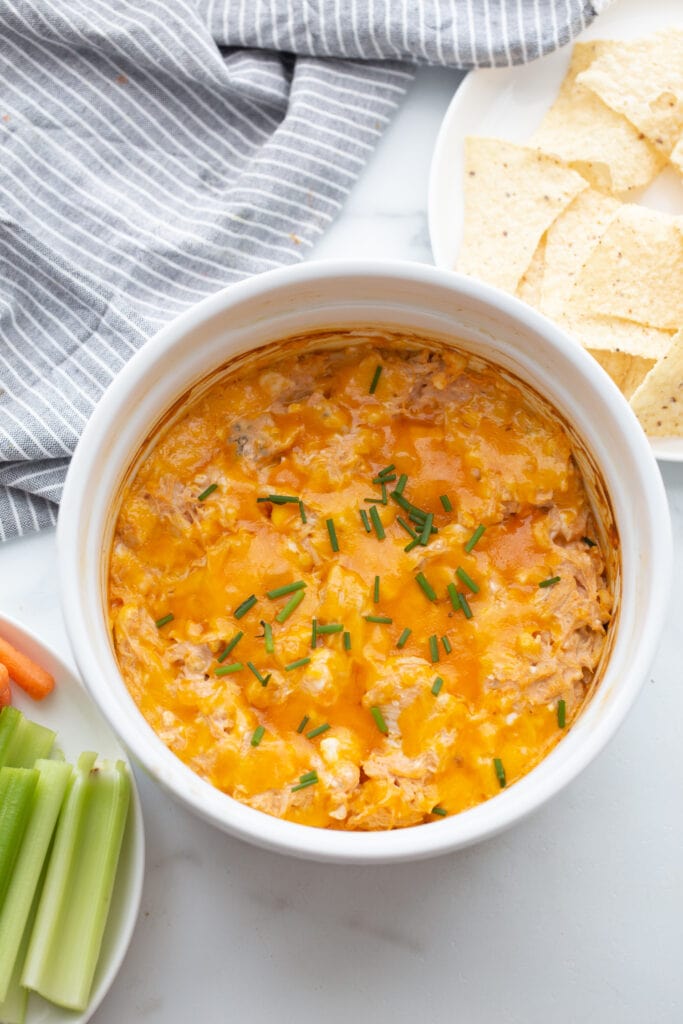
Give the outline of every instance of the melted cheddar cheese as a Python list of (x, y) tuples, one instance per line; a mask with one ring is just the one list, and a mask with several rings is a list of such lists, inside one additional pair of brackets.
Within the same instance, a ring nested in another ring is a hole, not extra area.
[[(113, 641), (123, 677), (143, 715), (169, 748), (203, 778), (240, 801), (275, 816), (319, 827), (364, 830), (410, 826), (459, 812), (493, 796), (525, 774), (549, 752), (578, 713), (591, 688), (605, 644), (612, 603), (603, 553), (567, 430), (545, 404), (495, 367), (445, 346), (357, 333), (290, 342), (228, 369), (165, 427), (123, 492), (110, 559), (108, 602)], [(272, 599), (266, 593), (296, 581), (306, 586)], [(221, 663), (218, 658), (239, 631), (243, 635)], [(284, 606), (301, 593), (303, 599), (285, 619)], [(414, 543), (399, 517), (427, 543)], [(393, 463), (384, 491), (378, 476)], [(480, 524), (486, 528), (474, 545), (468, 543)], [(430, 512), (436, 533), (423, 527)], [(278, 504), (271, 494), (297, 499)]]

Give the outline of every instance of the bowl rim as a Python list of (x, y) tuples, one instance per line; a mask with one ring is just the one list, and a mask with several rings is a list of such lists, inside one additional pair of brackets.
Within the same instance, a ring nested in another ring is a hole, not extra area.
[[(332, 260), (299, 264), (266, 272), (227, 287), (188, 308), (147, 341), (119, 373), (98, 403), (78, 443), (65, 483), (57, 530), (61, 603), (71, 647), (89, 693), (133, 757), (176, 798), (212, 824), (252, 843), (304, 858), (345, 863), (379, 863), (415, 860), (448, 852), (488, 838), (531, 813), (571, 781), (600, 752), (616, 732), (639, 693), (656, 650), (664, 620), (672, 573), (672, 529), (664, 485), (648, 442), (629, 405), (601, 367), (574, 341), (544, 316), (512, 296), (456, 272), (405, 261)], [(350, 832), (321, 829), (275, 818), (242, 804), (200, 779), (161, 742), (138, 710), (123, 717), (121, 705), (106, 682), (108, 667), (99, 663), (96, 644), (87, 627), (82, 580), (87, 574), (79, 559), (79, 536), (88, 527), (82, 515), (91, 471), (133, 384), (154, 370), (162, 356), (211, 318), (284, 286), (341, 279), (348, 284), (354, 279), (378, 281), (386, 279), (448, 290), (452, 295), (491, 307), (543, 341), (572, 364), (606, 400), (609, 416), (629, 445), (647, 497), (648, 522), (642, 525), (648, 539), (648, 570), (659, 582), (647, 607), (636, 654), (610, 694), (610, 706), (573, 747), (570, 742), (577, 726), (538, 766), (511, 787), (476, 807), (431, 824), (383, 832)], [(564, 756), (559, 764), (552, 758), (561, 745)]]

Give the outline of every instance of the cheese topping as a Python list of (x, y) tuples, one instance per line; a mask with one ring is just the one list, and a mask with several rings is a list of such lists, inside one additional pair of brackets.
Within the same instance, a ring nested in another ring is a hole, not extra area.
[(313, 351), (299, 339), (231, 368), (166, 428), (123, 491), (111, 554), (108, 590), (110, 622), (121, 673), (142, 714), (169, 748), (199, 775), (240, 801), (273, 815), (310, 825), (353, 830), (385, 829), (439, 820), (494, 796), (534, 767), (570, 727), (591, 689), (605, 644), (612, 603), (603, 551), (568, 433), (546, 404), (486, 362), (429, 342), (355, 334), (312, 339)]

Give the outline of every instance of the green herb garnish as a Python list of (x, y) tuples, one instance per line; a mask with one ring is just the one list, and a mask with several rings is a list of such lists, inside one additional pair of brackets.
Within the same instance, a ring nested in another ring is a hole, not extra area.
[(312, 621), (311, 642), (311, 648), (315, 649), (317, 645), (317, 619), (313, 617)]
[(383, 540), (385, 537), (385, 532), (379, 516), (379, 514), (375, 505), (370, 510), (370, 518), (374, 527), (378, 540)]
[(205, 501), (212, 493), (218, 489), (218, 483), (212, 483), (199, 495), (197, 500), (201, 502)]
[(398, 516), (396, 520), (403, 529), (410, 535), (413, 540), (419, 540), (419, 536), (405, 520), (402, 516)]
[(461, 609), (461, 607), (458, 595), (457, 589), (453, 583), (449, 583), (447, 586), (447, 591), (449, 595), (453, 609), (457, 611)]
[(440, 496), (440, 501), (445, 512), (452, 512), (452, 505), (448, 495), (444, 494)]
[(443, 817), (447, 816), (447, 811), (442, 807), (437, 805), (431, 809), (431, 814)]
[(272, 628), (271, 624), (262, 620), (262, 624), (264, 629), (264, 635), (265, 651), (270, 654), (274, 652), (274, 645), (273, 641)]
[(264, 677), (261, 673), (251, 661), (247, 661), (247, 666), (261, 684), (261, 685), (265, 687), (271, 677), (270, 673)]
[(419, 538), (421, 546), (426, 546), (432, 532), (433, 520), (433, 513), (428, 513), (425, 518), (423, 527)]
[(431, 693), (435, 696), (439, 694), (444, 682), (443, 678), (438, 675), (435, 679), (431, 689)]
[(296, 785), (291, 788), (291, 792), (296, 792), (310, 786), (318, 783), (318, 778), (317, 773), (307, 773), (307, 775), (301, 777), (301, 781)]
[[(393, 463), (378, 472), (377, 476), (381, 481), (381, 478), (385, 478), (395, 470), (395, 466)], [(395, 480), (395, 473), (394, 478)]]
[(285, 671), (290, 671), (300, 667), (302, 667), (310, 663), (311, 659), (310, 657), (303, 657), (285, 665)]
[(595, 541), (590, 538), (586, 536), (585, 536), (581, 538), (584, 544), (585, 544), (589, 547), (593, 547), (597, 546), (597, 545), (596, 541)]
[(370, 708), (371, 713), (380, 732), (387, 735), (389, 731), (385, 720), (379, 707), (374, 706)]
[(557, 704), (557, 718), (558, 728), (564, 729), (566, 725), (566, 702), (564, 699), (560, 699)]
[(369, 391), (370, 394), (374, 394), (376, 390), (382, 370), (382, 366), (378, 365), (375, 370), (373, 376), (370, 386)]
[(473, 614), (470, 607), (466, 597), (463, 592), (458, 592), (458, 596), (461, 608), (465, 616), (468, 620), (472, 618)]
[(303, 501), (299, 499), (299, 507), (300, 517), (303, 524), (307, 524), (307, 518)]
[(370, 623), (385, 624), (392, 624), (393, 620), (391, 617), (379, 615), (363, 615), (364, 620)]
[(317, 625), (317, 632), (319, 635), (332, 634), (343, 632), (344, 628), (343, 624), (339, 623), (331, 623), (333, 624)]
[(470, 553), (474, 547), (478, 542), (486, 529), (482, 524), (480, 524), (466, 543), (464, 548), (467, 553)]
[(463, 568), (459, 566), (456, 571), (456, 574), (463, 583), (474, 593), (478, 593), (480, 589), (478, 585), (473, 581), (469, 575)]
[(236, 619), (241, 619), (257, 602), (256, 596), (252, 594), (251, 596), (244, 601), (234, 610), (233, 614)]
[(437, 597), (436, 593), (434, 589), (423, 574), (421, 572), (416, 575), (415, 579), (424, 593), (430, 601), (436, 601)]
[(312, 739), (325, 732), (331, 728), (330, 723), (325, 723), (310, 731), (306, 734), (308, 739)]
[(339, 546), (333, 519), (330, 518), (326, 520), (326, 524), (329, 536), (331, 547), (333, 552), (339, 552)]
[(259, 725), (255, 730), (252, 736), (251, 741), (251, 747), (257, 747), (260, 743), (262, 739), (265, 732), (265, 728), (263, 725)]
[(378, 603), (380, 599), (380, 576), (376, 575), (374, 580), (373, 595), (373, 602)]
[(399, 648), (403, 648), (409, 637), (412, 631), (411, 629), (406, 627), (402, 632), (397, 642), (396, 646)]
[(243, 669), (244, 665), (240, 662), (236, 662), (218, 667), (215, 671), (215, 676), (221, 676), (234, 673)]
[(364, 527), (367, 533), (372, 532), (372, 528), (368, 516), (366, 509), (360, 509), (360, 516)]
[(296, 730), (300, 735), (304, 730), (309, 721), (309, 716), (304, 715)]
[(500, 787), (503, 788), (506, 786), (506, 776), (504, 767), (501, 758), (494, 758), (493, 762), (495, 771)]
[(218, 663), (223, 662), (242, 638), (244, 633), (240, 630), (229, 642), (217, 658)]
[(159, 619), (155, 623), (156, 627), (159, 629), (173, 621), (175, 617), (173, 613), (169, 613)]
[(430, 655), (432, 663), (435, 663), (439, 661), (439, 657), (438, 640), (436, 635), (432, 635), (429, 639)]
[(444, 635), (441, 639), (442, 644), (447, 655), (452, 652), (452, 647), (448, 636)]
[(402, 496), (404, 490), (407, 483), (408, 478), (406, 474), (401, 474), (396, 485), (396, 487), (393, 493), (396, 495)]
[(560, 582), (561, 576), (555, 576), (550, 578), (549, 578), (542, 581), (538, 583), (539, 588), (545, 588), (550, 587)]
[(285, 622), (297, 608), (299, 604), (303, 601), (305, 594), (305, 590), (300, 590), (295, 593), (292, 596), (275, 617), (277, 622), (281, 624)]
[(351, 650), (351, 636), (350, 632), (346, 631), (343, 634), (343, 643), (344, 649), (348, 651)]
[(380, 484), (384, 485), (397, 479), (397, 476), (394, 472), (393, 474), (389, 474), (383, 477), (381, 476), (372, 479), (372, 484)]
[(291, 593), (306, 588), (306, 582), (299, 580), (268, 591), (266, 595), (269, 599), (273, 600)]
[(296, 496), (276, 494), (269, 494), (269, 495), (257, 498), (257, 503), (266, 502), (279, 505), (282, 505), (290, 503), (294, 503), (298, 504), (300, 502), (300, 498)]

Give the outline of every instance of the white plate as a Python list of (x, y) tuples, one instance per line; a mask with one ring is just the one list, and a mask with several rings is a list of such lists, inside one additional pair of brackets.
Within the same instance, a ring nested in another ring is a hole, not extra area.
[[(13, 703), (32, 719), (57, 731), (57, 742), (69, 761), (74, 761), (83, 750), (93, 750), (105, 758), (122, 759), (128, 763), (128, 759), (108, 725), (73, 672), (34, 635), (13, 620), (0, 615), (0, 635), (52, 673), (56, 680), (55, 690), (44, 701), (36, 702), (26, 697), (19, 688), (13, 685)], [(130, 814), (121, 852), (114, 893), (88, 1010), (81, 1014), (61, 1009), (31, 994), (25, 1024), (85, 1024), (99, 1006), (115, 977), (130, 943), (139, 909), (144, 871), (144, 829), (138, 790), (131, 770), (132, 789)]]
[[(429, 190), (429, 229), (434, 261), (438, 267), (454, 268), (461, 241), (463, 220), (463, 145), (465, 137), (472, 135), (499, 137), (515, 143), (524, 143), (537, 128), (556, 95), (567, 71), (571, 55), (570, 45), (539, 60), (523, 66), (500, 69), (479, 69), (469, 74), (451, 101), (438, 136), (431, 167)], [(589, 26), (580, 38), (634, 38), (674, 25), (683, 27), (683, 3), (679, 0), (619, 0)], [(663, 173), (636, 201), (675, 214), (683, 214), (683, 187), (677, 174), (670, 170)], [(683, 438), (651, 439), (654, 456), (663, 461), (683, 461)]]

